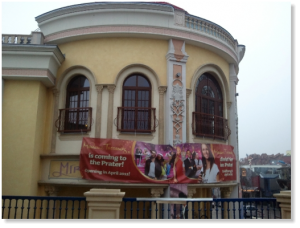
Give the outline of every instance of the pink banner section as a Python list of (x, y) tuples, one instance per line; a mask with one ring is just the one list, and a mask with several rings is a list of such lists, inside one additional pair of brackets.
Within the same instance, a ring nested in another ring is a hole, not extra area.
[(111, 139), (89, 138), (83, 138), (80, 157), (80, 170), (81, 174), (84, 179), (118, 182), (137, 183), (167, 183), (171, 184), (194, 183), (216, 183), (236, 180), (236, 159), (232, 146), (220, 144), (202, 144), (190, 143), (180, 144), (175, 147), (168, 145), (158, 145), (137, 141)]

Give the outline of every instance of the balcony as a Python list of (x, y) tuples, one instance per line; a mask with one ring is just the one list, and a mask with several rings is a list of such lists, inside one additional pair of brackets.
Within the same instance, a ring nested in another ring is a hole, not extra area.
[(203, 113), (197, 112), (193, 112), (192, 129), (194, 135), (198, 136), (211, 138), (216, 139), (227, 140), (228, 138), (231, 133), (231, 131), (228, 126), (228, 120), (222, 117), (214, 115)]
[(73, 108), (59, 109), (59, 116), (55, 123), (56, 127), (58, 128), (58, 132), (70, 133), (73, 132), (86, 132), (91, 131), (92, 119), (92, 108), (90, 107), (84, 107), (82, 108)]
[(42, 32), (36, 30), (29, 35), (19, 34), (2, 34), (2, 44), (9, 45), (27, 45), (31, 44), (40, 45), (44, 44), (44, 36), (42, 33)]
[(155, 129), (157, 126), (158, 121), (157, 121), (155, 113), (156, 109), (155, 108), (133, 107), (118, 107), (118, 110), (117, 117), (115, 120), (115, 124), (117, 127), (117, 131), (126, 132), (131, 132), (148, 133), (155, 132)]

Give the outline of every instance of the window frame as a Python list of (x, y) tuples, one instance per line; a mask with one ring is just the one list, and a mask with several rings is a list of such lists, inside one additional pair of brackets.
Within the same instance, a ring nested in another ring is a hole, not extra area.
[[(151, 123), (153, 122), (152, 118), (156, 118), (155, 113), (155, 108), (152, 108), (152, 85), (150, 80), (144, 74), (138, 73), (132, 73), (125, 78), (122, 84), (122, 107), (119, 107), (118, 113), (121, 113), (121, 126), (117, 126), (118, 130), (122, 132), (129, 132), (150, 133), (156, 130), (154, 126), (154, 130)], [(134, 109), (134, 127), (132, 128), (126, 128), (125, 125), (124, 118), (126, 110), (131, 108)], [(137, 116), (138, 116), (138, 113), (143, 113), (146, 111), (148, 118), (149, 116), (147, 123), (148, 128), (146, 129), (138, 129), (138, 124), (139, 120)], [(139, 107), (139, 92), (142, 91), (149, 91), (148, 100), (143, 100), (148, 102), (148, 106), (146, 107)], [(135, 91), (134, 98), (134, 106), (125, 106), (126, 101), (125, 96), (126, 90), (129, 91)], [(134, 76), (136, 77), (135, 86), (125, 86), (125, 84), (129, 78), (133, 77)], [(143, 78), (144, 79), (148, 82), (149, 86), (147, 87), (143, 87), (138, 85), (138, 81), (139, 77)], [(145, 111), (142, 110), (145, 109)]]

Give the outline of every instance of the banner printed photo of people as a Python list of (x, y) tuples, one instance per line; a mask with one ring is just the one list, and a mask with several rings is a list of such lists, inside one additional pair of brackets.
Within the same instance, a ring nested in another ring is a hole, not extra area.
[[(80, 160), (80, 168), (82, 176), (86, 179), (97, 180), (121, 182), (140, 183), (201, 183), (213, 183), (236, 180), (236, 170), (235, 157), (232, 146), (219, 144), (204, 144), (190, 143), (180, 144), (175, 147), (168, 145), (158, 145), (137, 141), (110, 139), (83, 138)], [(116, 160), (112, 162), (106, 160), (112, 158), (112, 156)]]

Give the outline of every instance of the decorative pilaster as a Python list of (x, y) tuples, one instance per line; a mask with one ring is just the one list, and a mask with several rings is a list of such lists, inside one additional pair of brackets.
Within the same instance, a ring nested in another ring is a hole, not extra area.
[(107, 129), (107, 134), (106, 138), (112, 138), (113, 118), (113, 105), (114, 97), (114, 93), (116, 86), (114, 85), (108, 85), (107, 88), (109, 92), (109, 97), (108, 108), (108, 112)]
[(166, 123), (166, 143), (175, 146), (181, 143), (186, 142), (186, 64), (188, 57), (185, 51), (185, 42), (181, 40), (177, 40), (171, 39), (169, 42), (169, 48), (168, 52), (166, 56), (167, 60), (167, 67), (168, 89), (166, 97), (166, 106), (167, 108), (165, 117)]
[(57, 118), (58, 112), (59, 96), (59, 90), (55, 88), (52, 89), (53, 95), (54, 106), (53, 113), (53, 119), (52, 134), (51, 145), (51, 149), (50, 153), (55, 153), (56, 141), (56, 134), (57, 130), (56, 127), (55, 122)]
[(159, 127), (159, 133), (158, 137), (159, 139), (158, 144), (163, 144), (165, 143), (164, 138), (164, 121), (165, 123), (164, 116), (164, 107), (165, 101), (164, 97), (166, 90), (167, 92), (167, 87), (165, 86), (160, 86), (159, 88), (158, 86), (159, 94)]
[[(236, 71), (235, 66), (234, 64), (230, 64), (229, 67), (229, 101), (227, 101), (228, 109), (228, 122), (229, 128), (231, 131), (231, 133), (228, 138), (229, 144), (233, 146), (236, 159), (236, 170), (237, 182), (240, 182), (240, 176), (239, 161), (238, 140), (237, 131), (238, 127), (237, 122), (237, 115), (236, 90), (236, 86), (238, 83), (238, 79)], [(234, 197), (238, 197), (238, 193), (237, 189), (233, 192), (236, 192), (236, 196), (235, 194)], [(236, 188), (238, 188), (237, 185)]]
[(186, 127), (186, 142), (189, 143), (189, 131), (190, 123), (189, 119), (190, 115), (189, 110), (189, 97), (192, 91), (191, 89), (186, 89), (186, 124), (187, 122)]
[(95, 138), (101, 138), (101, 121), (102, 105), (102, 95), (103, 87), (105, 86), (97, 84), (99, 85), (96, 85), (97, 95), (97, 106), (96, 119), (95, 134)]

